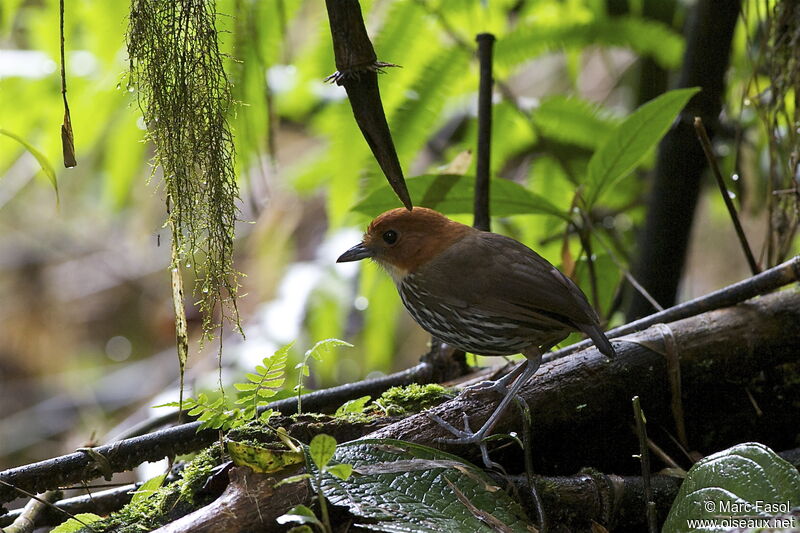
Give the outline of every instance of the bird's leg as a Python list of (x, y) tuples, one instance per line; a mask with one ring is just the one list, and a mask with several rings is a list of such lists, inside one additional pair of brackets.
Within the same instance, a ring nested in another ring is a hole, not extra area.
[(469, 428), (467, 423), (465, 430), (457, 429), (437, 415), (426, 413), (428, 417), (457, 437), (458, 438), (452, 439), (441, 438), (436, 441), (452, 444), (469, 444), (481, 442), (489, 433), (497, 423), (511, 402), (524, 384), (533, 376), (540, 366), (541, 360), (541, 351), (532, 351), (525, 355), (529, 357), (520, 376), (513, 384), (489, 418), (477, 432), (472, 432)]
[(475, 392), (487, 390), (493, 391), (500, 395), (506, 394), (508, 390), (508, 385), (514, 381), (524, 370), (524, 369), (527, 364), (527, 360), (515, 366), (509, 373), (497, 380), (486, 380), (471, 386), (466, 389)]
[(529, 362), (527, 359), (520, 363), (507, 374), (498, 380), (492, 382), (491, 388), (500, 394), (504, 394), (508, 392), (508, 386), (522, 374)]

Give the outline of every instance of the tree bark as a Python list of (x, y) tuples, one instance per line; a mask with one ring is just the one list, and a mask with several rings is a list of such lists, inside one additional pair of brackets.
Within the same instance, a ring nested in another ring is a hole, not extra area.
[(231, 481), (224, 493), (212, 503), (178, 519), (154, 531), (154, 533), (238, 533), (246, 531), (273, 531), (283, 531), (285, 527), (277, 527), (276, 518), (282, 515), (295, 505), (305, 502), (311, 495), (309, 485), (306, 481), (275, 486), (279, 479), (267, 475), (254, 473), (247, 467), (234, 467), (229, 474)]

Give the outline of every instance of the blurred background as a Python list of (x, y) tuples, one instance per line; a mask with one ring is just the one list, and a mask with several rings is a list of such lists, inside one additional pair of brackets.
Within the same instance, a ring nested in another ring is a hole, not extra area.
[[(175, 399), (178, 370), (169, 272), (170, 242), (160, 171), (151, 165), (153, 151), (127, 70), (128, 2), (70, 0), (65, 13), (66, 72), (78, 167), (63, 169), (59, 130), (63, 114), (59, 74), (59, 9), (55, 0), (0, 0), (0, 129), (12, 132), (39, 150), (57, 171), (59, 200), (34, 157), (11, 137), (0, 135), (0, 469), (42, 459), (109, 437), (152, 411), (149, 406)], [(335, 70), (325, 6), (321, 0), (217, 0), (217, 26), (235, 102), (231, 116), (240, 194), (234, 265), (242, 274), (239, 307), (244, 337), (226, 329), (223, 335), (223, 380), (234, 381), (277, 348), (293, 340), (295, 361), (318, 340), (335, 336), (353, 343), (313, 363), (308, 387), (318, 388), (408, 368), (427, 350), (428, 336), (406, 315), (390, 279), (374, 265), (335, 264), (336, 257), (358, 241), (372, 215), (351, 208), (385, 181), (354, 121), (343, 89), (322, 80)], [(673, 0), (490, 0), (362, 0), (363, 14), (380, 60), (400, 65), (380, 77), (383, 103), (406, 176), (438, 172), (460, 157), (469, 175), (475, 169), (465, 152), (475, 149), (477, 64), (473, 56), (475, 34), (490, 31), (498, 37), (495, 77), (514, 98), (497, 96), (494, 112), (493, 172), (543, 195), (567, 213), (589, 157), (603, 139), (629, 112), (670, 86), (684, 54), (683, 30), (693, 2)], [(791, 156), (775, 150), (774, 139), (795, 134), (791, 119), (780, 129), (768, 130), (760, 102), (770, 81), (761, 70), (764, 25), (775, 2), (745, 1), (735, 35), (717, 151), (757, 257), (777, 213), (770, 207), (776, 158)], [(583, 245), (560, 218), (536, 213), (494, 219), (493, 230), (514, 236), (573, 273), (609, 325), (624, 321), (620, 266), (629, 268), (635, 254), (636, 233), (643, 223), (650, 158), (634, 175), (617, 185), (591, 213), (604, 238), (592, 247), (597, 286), (590, 292)], [(715, 184), (705, 180), (679, 297), (690, 299), (750, 275)], [(187, 296), (191, 346), (187, 386), (190, 394), (217, 387), (218, 342), (198, 343), (201, 317)], [(184, 279), (191, 285), (193, 265), (186, 265)], [(787, 252), (798, 252), (796, 238)]]

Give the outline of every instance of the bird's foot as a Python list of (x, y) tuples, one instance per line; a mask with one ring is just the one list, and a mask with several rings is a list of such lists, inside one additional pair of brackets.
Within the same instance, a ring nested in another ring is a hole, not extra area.
[(525, 369), (527, 362), (524, 362), (518, 365), (505, 375), (499, 379), (495, 380), (486, 380), (471, 386), (466, 389), (472, 392), (479, 392), (490, 391), (504, 397), (509, 391), (509, 385), (515, 381)]
[(485, 467), (504, 471), (501, 465), (493, 461), (489, 458), (488, 449), (484, 439), (491, 428), (486, 423), (478, 432), (473, 432), (470, 427), (468, 414), (463, 413), (464, 430), (458, 429), (437, 415), (430, 413), (425, 413), (427, 417), (457, 437), (453, 439), (445, 438), (438, 438), (434, 441), (449, 444), (478, 444)]
[(503, 381), (506, 376), (498, 380), (486, 380), (465, 388), (464, 392), (476, 394), (486, 393), (495, 393), (499, 395), (504, 395), (507, 391), (507, 382)]
[(427, 417), (455, 436), (457, 438), (438, 438), (434, 440), (437, 442), (452, 444), (476, 444), (481, 442), (487, 435), (491, 428), (486, 425), (474, 433), (470, 427), (468, 414), (463, 413), (463, 417), (464, 429), (462, 430), (455, 427), (437, 415), (425, 412)]

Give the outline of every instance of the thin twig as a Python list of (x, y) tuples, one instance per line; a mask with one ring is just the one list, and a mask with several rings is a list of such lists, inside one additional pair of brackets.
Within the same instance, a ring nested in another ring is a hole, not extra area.
[(534, 472), (533, 467), (531, 414), (530, 409), (526, 401), (519, 396), (515, 398), (517, 404), (522, 411), (523, 431), (523, 440), (525, 471), (531, 495), (539, 520), (539, 529), (540, 533), (547, 533), (549, 528), (542, 498), (534, 482)]
[(480, 73), (478, 101), (478, 130), (475, 193), (474, 200), (474, 227), (484, 231), (490, 231), (490, 164), (492, 121), (492, 107), (493, 81), (492, 68), (494, 36), (489, 33), (482, 33), (475, 36), (478, 44), (478, 54)]
[(587, 214), (581, 209), (581, 217), (583, 220), (582, 226), (578, 228), (578, 236), (586, 255), (591, 290), (592, 300), (592, 304), (595, 309), (600, 309), (598, 282), (597, 274), (591, 241), (591, 233), (586, 231), (589, 229), (586, 224)]
[(42, 493), (37, 499), (32, 497), (10, 525), (1, 530), (5, 533), (30, 533), (34, 531), (41, 515), (47, 507), (50, 504), (59, 498), (61, 493), (55, 490)]
[[(58, 498), (59, 492), (55, 490), (49, 490), (40, 495), (37, 495), (15, 486), (0, 479), (0, 484), (11, 489), (17, 493), (25, 496), (38, 503), (37, 510), (39, 506), (51, 508), (65, 515), (69, 518), (73, 519), (91, 530), (94, 530), (91, 526), (67, 511), (57, 507), (50, 501)], [(4, 531), (8, 531), (9, 528), (4, 528)], [(31, 504), (32, 508), (35, 504)]]
[(656, 506), (653, 498), (653, 494), (650, 477), (650, 471), (649, 452), (647, 443), (646, 424), (645, 418), (641, 408), (639, 395), (632, 398), (633, 411), (636, 427), (636, 431), (639, 442), (639, 457), (641, 465), (643, 485), (646, 504), (646, 511), (649, 533), (658, 533), (656, 511)]
[(684, 470), (676, 461), (659, 446), (650, 438), (648, 436), (647, 442), (649, 450), (651, 451), (666, 464), (670, 467), (677, 470)]
[[(64, 516), (61, 510), (74, 514), (89, 512), (102, 515), (119, 509), (130, 501), (133, 493), (141, 486), (141, 482), (130, 484), (125, 484), (112, 489), (96, 492), (92, 494), (76, 496), (53, 502), (55, 508), (51, 507), (49, 512), (44, 514), (38, 524), (39, 526), (56, 525), (62, 521)], [(7, 514), (0, 517), (0, 527), (17, 519), (25, 511), (22, 509), (12, 509)], [(102, 485), (92, 485), (90, 489), (94, 489)]]
[(697, 115), (694, 119), (694, 126), (712, 172), (715, 177), (724, 201), (733, 223), (742, 248), (744, 252), (753, 275), (757, 274), (761, 271), (754, 257), (742, 227), (735, 207), (721, 173), (718, 164), (714, 155), (712, 146), (701, 118)]

